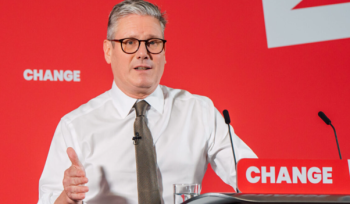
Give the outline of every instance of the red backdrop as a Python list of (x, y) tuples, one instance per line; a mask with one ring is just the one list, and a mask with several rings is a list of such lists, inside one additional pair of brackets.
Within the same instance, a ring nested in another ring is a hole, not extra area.
[[(350, 92), (350, 60), (349, 56), (350, 36), (315, 42), (298, 43), (285, 46), (268, 47), (263, 4), (261, 0), (248, 1), (244, 0), (188, 1), (154, 0), (162, 9), (167, 11), (169, 23), (165, 32), (167, 43), (166, 58), (167, 62), (161, 84), (171, 87), (185, 89), (193, 93), (211, 97), (218, 110), (229, 109), (234, 130), (255, 152), (261, 158), (300, 159), (339, 159), (332, 129), (317, 116), (318, 111), (323, 110), (336, 128), (343, 158), (350, 159), (350, 149), (346, 148), (350, 141), (349, 114)], [(0, 8), (1, 80), (1, 114), (0, 143), (2, 203), (36, 203), (38, 198), (38, 183), (46, 158), (54, 131), (61, 117), (111, 87), (113, 78), (109, 65), (104, 61), (102, 43), (106, 35), (107, 20), (109, 12), (118, 1), (51, 1), (5, 1)], [(26, 80), (23, 75), (25, 69), (35, 70), (80, 70), (80, 82)], [(203, 182), (203, 193), (212, 191), (217, 192), (232, 191), (232, 188), (223, 183), (209, 167)], [(339, 7), (348, 8), (349, 2), (340, 4), (308, 5), (294, 11), (300, 12)], [(290, 0), (296, 3), (293, 7), (302, 0)], [(349, 31), (344, 28), (345, 36)]]

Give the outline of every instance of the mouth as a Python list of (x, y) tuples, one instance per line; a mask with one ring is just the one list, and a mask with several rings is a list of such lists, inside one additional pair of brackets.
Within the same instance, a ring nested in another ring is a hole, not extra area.
[(150, 67), (140, 66), (136, 67), (133, 69), (138, 70), (147, 70), (152, 69)]

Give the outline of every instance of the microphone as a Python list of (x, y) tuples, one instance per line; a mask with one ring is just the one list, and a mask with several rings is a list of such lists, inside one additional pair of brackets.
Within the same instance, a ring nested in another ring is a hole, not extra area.
[(321, 111), (319, 113), (318, 111), (318, 116), (328, 125), (332, 124), (331, 123), (330, 119)]
[(339, 155), (340, 159), (342, 159), (340, 150), (338, 141), (336, 131), (334, 127), (331, 123), (330, 119), (321, 111), (319, 113), (318, 111), (318, 116), (328, 125), (329, 125), (333, 128), (334, 132), (337, 145)]
[(230, 119), (229, 114), (227, 110), (224, 110), (223, 113), (225, 121), (225, 123), (229, 125), (230, 123)]
[[(236, 174), (237, 175), (237, 162), (235, 154), (234, 147), (233, 143), (232, 138), (230, 127), (230, 118), (229, 114), (227, 110), (224, 110), (223, 113), (225, 121), (225, 122), (228, 126), (228, 127), (230, 138), (232, 150), (235, 164)], [(240, 191), (238, 189), (238, 185), (236, 188), (236, 192), (239, 193)], [(236, 186), (237, 184), (237, 177), (236, 178)]]

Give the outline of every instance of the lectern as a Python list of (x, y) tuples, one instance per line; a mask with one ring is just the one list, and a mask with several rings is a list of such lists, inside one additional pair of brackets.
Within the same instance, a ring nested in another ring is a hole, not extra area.
[(209, 193), (198, 196), (183, 202), (183, 204), (219, 204), (242, 203), (350, 203), (350, 160), (298, 160), (264, 159), (242, 159), (238, 162), (237, 169), (237, 181), (238, 189), (243, 193)]

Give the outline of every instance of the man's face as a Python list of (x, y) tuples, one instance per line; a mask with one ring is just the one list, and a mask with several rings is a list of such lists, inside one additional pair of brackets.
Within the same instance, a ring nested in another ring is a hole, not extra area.
[[(142, 42), (137, 52), (133, 54), (128, 54), (123, 52), (120, 42), (115, 42), (114, 49), (110, 41), (105, 40), (104, 45), (105, 58), (108, 64), (111, 64), (113, 74), (116, 85), (127, 95), (134, 98), (143, 98), (152, 93), (158, 85), (162, 76), (164, 70), (164, 66), (166, 62), (165, 57), (165, 50), (158, 54), (152, 54), (146, 51), (145, 42)], [(118, 20), (117, 26), (115, 33), (114, 39), (135, 38), (141, 40), (146, 40), (152, 38), (163, 38), (160, 22), (155, 18), (151, 16), (144, 16), (132, 14)], [(147, 69), (138, 69), (138, 67), (147, 67)]]

